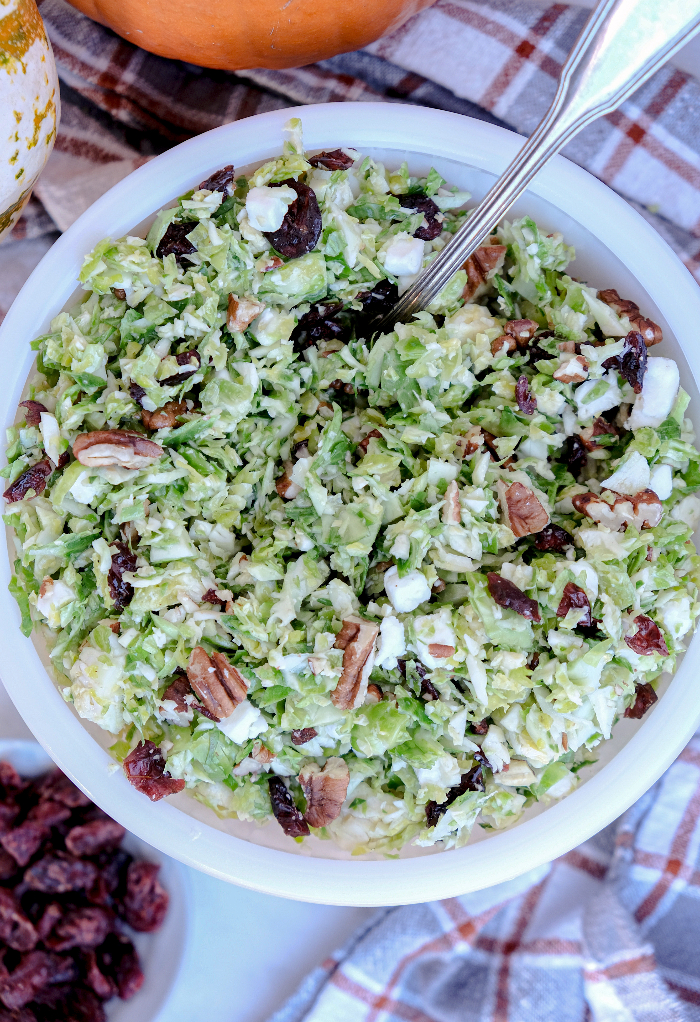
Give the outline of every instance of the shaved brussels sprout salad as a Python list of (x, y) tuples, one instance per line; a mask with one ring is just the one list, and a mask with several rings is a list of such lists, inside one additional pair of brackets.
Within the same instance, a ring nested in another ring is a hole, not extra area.
[(86, 257), (79, 277), (86, 295), (34, 341), (38, 368), (8, 439), (4, 520), (14, 533), (13, 583), (25, 635), (38, 630), (47, 641), (58, 686), (80, 716), (113, 733), (112, 752), (135, 787), (154, 800), (184, 788), (223, 817), (280, 825), (292, 840), (315, 834), (355, 853), (395, 853), (408, 843), (457, 847), (467, 842), (474, 824), (499, 829), (517, 821), (527, 806), (567, 796), (620, 716), (640, 717), (656, 700), (657, 681), (674, 666), (698, 615), (698, 560), (689, 539), (700, 518), (700, 458), (675, 362), (651, 351), (663, 334), (631, 301), (568, 276), (573, 249), (527, 217), (502, 224), (424, 313), (380, 336), (372, 325), (466, 220), (469, 195), (449, 186), (435, 170), (420, 178), (345, 148), (315, 154), (304, 153), (299, 120), (289, 121), (283, 153), (245, 177), (225, 166), (157, 215), (147, 237), (106, 238)]

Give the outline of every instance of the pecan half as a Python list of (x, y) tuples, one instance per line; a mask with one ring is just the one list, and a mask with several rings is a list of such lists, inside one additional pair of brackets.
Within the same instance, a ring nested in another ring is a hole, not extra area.
[(467, 282), (461, 296), (467, 302), (487, 292), (490, 286), (489, 281), (502, 267), (505, 260), (507, 248), (503, 245), (494, 244), (479, 247), (468, 259), (463, 267), (467, 273)]
[(340, 632), (336, 636), (334, 646), (344, 650), (341, 676), (331, 698), (334, 705), (339, 708), (346, 709), (353, 707), (360, 694), (363, 670), (372, 652), (379, 632), (379, 626), (358, 616), (353, 615), (343, 620)]
[(635, 694), (635, 700), (633, 704), (625, 709), (624, 716), (628, 718), (640, 719), (659, 698), (650, 683), (641, 683), (636, 685)]
[(151, 465), (163, 455), (163, 448), (135, 432), (124, 430), (100, 430), (78, 435), (73, 444), (73, 452), (78, 461), (86, 467), (120, 467), (130, 469), (140, 469)]
[(575, 357), (562, 363), (554, 373), (553, 378), (566, 384), (575, 383), (579, 383), (586, 379), (588, 375), (589, 364), (585, 357), (581, 355), (576, 355)]
[(25, 420), (28, 426), (39, 426), (41, 421), (41, 413), (49, 411), (42, 403), (31, 400), (20, 402), (20, 407), (26, 408), (25, 416)]
[(227, 165), (211, 175), (205, 180), (199, 184), (198, 190), (206, 190), (223, 192), (227, 196), (231, 196), (235, 189), (235, 174), (233, 165)]
[(492, 340), (491, 345), (491, 351), (492, 355), (506, 355), (517, 349), (517, 343), (514, 336), (504, 333)]
[(445, 659), (454, 656), (455, 652), (455, 647), (451, 645), (436, 643), (430, 643), (428, 646), (428, 651), (431, 656), (437, 659)]
[(268, 778), (268, 784), (271, 804), (274, 815), (286, 835), (295, 838), (309, 835), (309, 827), (304, 817), (294, 802), (291, 794), (281, 777), (275, 775)]
[(594, 493), (578, 494), (571, 498), (574, 509), (615, 532), (631, 523), (638, 529), (653, 527), (659, 524), (663, 511), (662, 503), (654, 491), (646, 489), (633, 496), (617, 495), (611, 505)]
[(349, 169), (353, 164), (354, 160), (341, 149), (337, 149), (332, 151), (325, 151), (307, 158), (311, 166), (332, 171)]
[(619, 435), (616, 427), (601, 417), (597, 417), (590, 426), (582, 430), (579, 435), (581, 442), (588, 452), (598, 449), (601, 445), (596, 442), (596, 437), (607, 435)]
[(371, 439), (382, 439), (382, 433), (377, 429), (372, 429), (358, 444), (358, 450), (362, 452), (362, 456), (366, 455), (368, 449), (369, 443)]
[(345, 761), (338, 757), (331, 757), (326, 762), (322, 770), (317, 763), (310, 763), (303, 767), (299, 774), (299, 781), (308, 804), (304, 816), (309, 825), (316, 828), (323, 827), (338, 817), (345, 799), (349, 782), (349, 770)]
[(540, 622), (541, 618), (537, 601), (529, 597), (512, 582), (493, 572), (488, 572), (487, 577), (487, 584), (490, 595), (499, 606), (515, 610), (519, 614), (529, 620)]
[(662, 656), (668, 656), (669, 653), (666, 642), (658, 626), (652, 619), (645, 615), (639, 615), (634, 619), (634, 623), (637, 627), (637, 632), (632, 636), (625, 636), (625, 643), (635, 652), (642, 655), (648, 655), (659, 652)]
[(519, 482), (515, 482), (506, 489), (503, 483), (499, 483), (499, 494), (506, 522), (517, 539), (527, 535), (541, 532), (549, 522), (549, 515), (533, 491)]
[(4, 499), (11, 503), (24, 499), (30, 490), (34, 491), (35, 496), (41, 495), (45, 489), (49, 478), (55, 469), (49, 458), (45, 458), (28, 468), (22, 473), (15, 480), (3, 493)]
[(120, 301), (126, 301), (126, 292), (123, 288), (112, 287), (111, 290), (115, 297)]
[(621, 299), (616, 289), (605, 289), (598, 292), (597, 297), (608, 305), (620, 316), (627, 316), (632, 327), (640, 333), (647, 347), (660, 343), (663, 339), (662, 329), (654, 322), (641, 316), (639, 307), (633, 301)]
[(187, 406), (185, 401), (173, 401), (168, 402), (163, 406), (155, 411), (151, 412), (142, 407), (141, 420), (146, 428), (154, 431), (163, 428), (176, 426), (178, 417), (184, 415), (187, 410)]
[(476, 452), (481, 446), (484, 440), (483, 434), (479, 426), (472, 426), (467, 433), (456, 437), (455, 442), (456, 453), (462, 458), (470, 456)]
[(262, 312), (265, 307), (263, 303), (253, 300), (242, 298), (238, 298), (235, 294), (231, 293), (228, 298), (227, 318), (226, 323), (230, 332), (243, 332), (258, 315)]
[(585, 611), (578, 624), (584, 627), (590, 627), (592, 623), (591, 609), (589, 600), (584, 590), (573, 583), (570, 582), (565, 585), (556, 613), (557, 617), (565, 617), (570, 610), (575, 609), (581, 609)]
[(237, 705), (245, 699), (247, 692), (247, 684), (243, 678), (222, 653), (214, 651), (210, 657), (202, 646), (198, 646), (193, 649), (188, 663), (187, 674), (191, 686), (206, 709), (220, 720), (230, 716)]
[(536, 322), (529, 319), (521, 319), (508, 321), (503, 328), (505, 333), (513, 337), (518, 347), (522, 349), (526, 348), (534, 336), (538, 326)]

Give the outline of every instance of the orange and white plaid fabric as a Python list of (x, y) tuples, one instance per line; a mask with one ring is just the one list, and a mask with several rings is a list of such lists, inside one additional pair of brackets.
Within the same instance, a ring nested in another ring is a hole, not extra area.
[(270, 1022), (693, 1022), (700, 1018), (700, 739), (695, 738), (654, 788), (613, 825), (579, 848), (541, 870), (482, 892), (441, 902), (381, 910), (349, 944), (314, 972)]

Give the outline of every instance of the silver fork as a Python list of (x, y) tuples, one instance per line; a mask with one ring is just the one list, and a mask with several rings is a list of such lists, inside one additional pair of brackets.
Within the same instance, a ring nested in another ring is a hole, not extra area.
[(602, 0), (591, 15), (563, 66), (554, 100), (537, 128), (511, 163), (450, 242), (423, 271), (379, 324), (377, 329), (387, 332), (398, 321), (405, 322), (432, 302), (453, 275), (493, 231), (511, 206), (546, 162), (590, 122), (615, 109), (700, 30), (700, 0)]

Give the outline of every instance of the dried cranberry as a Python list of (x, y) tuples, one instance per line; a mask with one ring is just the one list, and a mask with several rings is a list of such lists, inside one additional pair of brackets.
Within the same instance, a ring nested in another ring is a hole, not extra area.
[(639, 615), (633, 620), (638, 629), (634, 636), (625, 636), (625, 643), (635, 652), (642, 655), (648, 655), (656, 652), (668, 657), (669, 653), (666, 642), (660, 630), (654, 621), (646, 615)]
[(542, 531), (534, 535), (534, 544), (536, 549), (544, 552), (553, 550), (559, 552), (573, 543), (572, 538), (569, 533), (559, 526), (553, 523), (549, 523)]
[(96, 952), (97, 962), (101, 972), (115, 981), (121, 998), (126, 1000), (133, 996), (141, 987), (144, 979), (137, 954), (132, 943), (124, 936), (112, 934)]
[(103, 1000), (108, 1000), (117, 994), (117, 988), (116, 984), (112, 978), (105, 975), (100, 969), (98, 965), (96, 955), (94, 951), (85, 951), (81, 959), (86, 984)]
[(297, 258), (311, 252), (315, 247), (320, 237), (322, 226), (322, 217), (314, 191), (302, 182), (289, 179), (281, 183), (291, 188), (297, 193), (297, 197), (288, 207), (282, 224), (277, 231), (263, 233), (277, 252), (288, 258)]
[(114, 916), (104, 908), (93, 906), (73, 909), (68, 911), (56, 925), (51, 936), (46, 941), (48, 946), (57, 951), (65, 951), (78, 947), (91, 949), (100, 946), (114, 926)]
[(72, 828), (66, 836), (65, 843), (69, 852), (77, 857), (98, 855), (102, 851), (118, 846), (126, 833), (125, 828), (112, 819), (105, 817), (105, 818)]
[(414, 233), (414, 237), (427, 241), (430, 241), (438, 237), (442, 230), (443, 215), (434, 201), (423, 193), (415, 193), (398, 196), (401, 207), (410, 209), (417, 213), (424, 213), (424, 222)]
[(353, 165), (354, 160), (340, 149), (330, 151), (326, 151), (307, 158), (311, 166), (318, 168), (322, 168), (330, 171), (345, 170)]
[(235, 174), (233, 165), (228, 165), (223, 168), (215, 172), (198, 185), (198, 190), (202, 190), (206, 189), (215, 192), (222, 192), (227, 196), (232, 196), (234, 189)]
[(584, 590), (573, 583), (569, 582), (564, 587), (561, 599), (556, 612), (558, 617), (565, 617), (570, 610), (575, 609), (584, 609), (585, 613), (580, 620), (578, 624), (582, 627), (590, 627), (592, 624), (591, 609), (589, 600)]
[(165, 772), (165, 759), (160, 749), (150, 739), (138, 744), (129, 754), (126, 758), (123, 765), (125, 773), (131, 784), (153, 801), (157, 801), (166, 796), (183, 790), (185, 783), (184, 779), (174, 779), (169, 773)]
[(442, 815), (453, 802), (462, 795), (469, 791), (485, 791), (481, 764), (478, 763), (462, 776), (459, 784), (449, 789), (445, 802), (439, 804), (434, 801), (429, 801), (426, 805), (426, 819), (428, 827), (434, 827)]
[(36, 930), (40, 939), (45, 940), (63, 915), (63, 907), (55, 902), (50, 902), (46, 907), (36, 925)]
[(182, 259), (196, 251), (196, 247), (187, 239), (186, 235), (192, 232), (197, 225), (198, 221), (189, 221), (180, 223), (170, 223), (157, 247), (155, 255), (159, 258), (164, 258), (170, 254), (174, 254), (178, 264), (183, 265)]
[(584, 446), (578, 436), (572, 436), (567, 438), (564, 459), (570, 471), (575, 478), (579, 475), (586, 464), (587, 460), (587, 454)]
[(129, 864), (127, 875), (127, 886), (124, 901), (125, 918), (128, 924), (137, 932), (152, 932), (160, 927), (167, 911), (169, 900), (169, 896), (158, 880), (159, 866), (150, 862), (140, 861)]
[(519, 614), (527, 619), (540, 622), (541, 618), (537, 601), (530, 598), (510, 581), (493, 572), (488, 572), (487, 577), (487, 583), (490, 595), (498, 605), (515, 610)]
[(633, 388), (635, 394), (641, 394), (644, 376), (646, 372), (648, 355), (646, 345), (640, 333), (636, 331), (630, 331), (625, 338), (623, 351), (620, 355), (611, 357), (602, 362), (603, 369), (616, 369)]
[(39, 938), (37, 931), (16, 901), (12, 893), (4, 888), (0, 888), (0, 940), (13, 949), (20, 952), (27, 952), (34, 948)]
[(537, 407), (536, 400), (529, 388), (529, 381), (525, 375), (521, 375), (516, 383), (515, 392), (516, 401), (520, 410), (527, 415), (531, 415), (535, 412)]
[(0, 1004), (0, 1022), (37, 1022), (37, 1016), (28, 1008), (24, 1007), (15, 1011), (6, 1010)]
[(202, 597), (202, 602), (206, 602), (216, 606), (218, 605), (220, 610), (224, 612), (226, 605), (226, 601), (221, 599), (216, 595), (216, 591), (213, 589), (209, 589)]
[(27, 400), (20, 403), (20, 407), (26, 408), (25, 418), (27, 426), (39, 426), (41, 421), (41, 413), (49, 411), (42, 403), (31, 400)]
[(629, 718), (638, 719), (642, 718), (648, 710), (659, 698), (650, 683), (641, 683), (636, 685), (635, 694), (635, 700), (633, 704), (625, 709), (624, 716)]
[(0, 848), (0, 882), (8, 880), (14, 876), (18, 869), (18, 865), (15, 859), (7, 853), (4, 849)]
[(20, 812), (19, 806), (9, 803), (0, 803), (0, 835), (9, 831), (14, 821)]
[(39, 849), (47, 832), (47, 828), (41, 822), (28, 820), (18, 827), (0, 837), (0, 843), (3, 847), (16, 861), (21, 866), (25, 866)]
[(362, 292), (357, 295), (357, 299), (362, 302), (363, 310), (360, 317), (363, 327), (368, 327), (374, 322), (389, 313), (398, 300), (398, 287), (385, 278), (373, 286), (372, 290), (368, 292)]
[(95, 881), (97, 874), (97, 869), (93, 863), (76, 859), (69, 856), (60, 857), (48, 854), (30, 867), (24, 874), (24, 881), (30, 889), (52, 893), (64, 893), (89, 889)]
[(57, 769), (48, 774), (40, 782), (38, 789), (41, 800), (48, 799), (57, 801), (70, 808), (84, 807), (91, 804), (89, 799), (61, 770)]
[(23, 790), (27, 786), (21, 778), (13, 766), (8, 761), (0, 761), (0, 786), (8, 793), (15, 793)]
[(532, 365), (541, 360), (553, 360), (556, 356), (542, 348), (536, 343), (537, 340), (545, 336), (544, 333), (535, 338), (535, 343), (531, 343), (528, 348), (528, 364)]
[(20, 1009), (30, 1002), (41, 989), (51, 982), (53, 961), (55, 957), (43, 951), (32, 951), (22, 957), (18, 965), (10, 974), (0, 977), (0, 999), (8, 1009)]
[(269, 778), (268, 782), (272, 809), (275, 817), (286, 835), (294, 838), (309, 835), (309, 828), (302, 814), (296, 806), (288, 789), (281, 778), (275, 775)]
[(108, 583), (110, 595), (114, 601), (114, 609), (120, 613), (132, 600), (134, 593), (134, 587), (122, 577), (124, 572), (135, 572), (137, 564), (137, 556), (124, 543), (117, 541), (110, 546), (117, 551), (112, 554), (111, 566), (108, 572)]
[(294, 745), (298, 746), (303, 745), (310, 741), (317, 736), (317, 731), (313, 728), (303, 728), (301, 729), (296, 729), (291, 732), (291, 740)]
[(30, 490), (34, 490), (36, 496), (41, 495), (45, 489), (49, 478), (55, 469), (49, 458), (44, 458), (27, 469), (4, 491), (3, 496), (10, 504), (24, 498)]
[(138, 405), (142, 407), (143, 398), (146, 396), (146, 390), (141, 386), (133, 382), (129, 385), (129, 393), (131, 397)]
[(51, 800), (46, 800), (33, 807), (28, 814), (28, 820), (37, 822), (48, 828), (54, 827), (67, 820), (71, 814), (71, 810), (66, 806), (58, 802)]
[(345, 338), (348, 334), (348, 329), (335, 318), (343, 308), (342, 303), (330, 303), (313, 305), (308, 312), (301, 316), (291, 335), (294, 353), (300, 353), (319, 341)]

